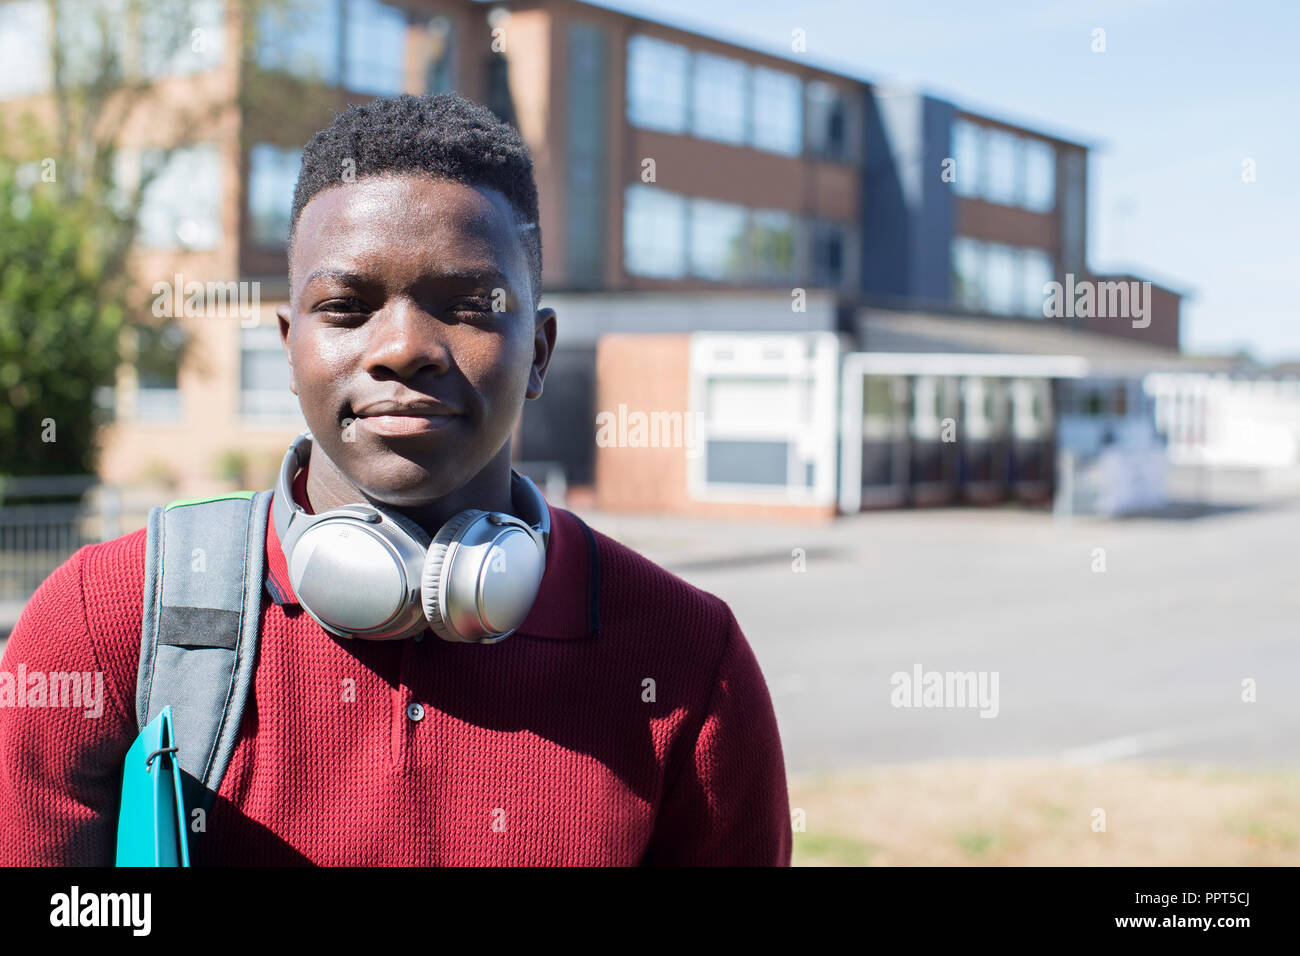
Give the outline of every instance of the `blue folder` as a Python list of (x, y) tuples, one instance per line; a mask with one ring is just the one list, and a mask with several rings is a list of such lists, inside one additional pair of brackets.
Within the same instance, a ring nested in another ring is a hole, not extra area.
[(125, 762), (117, 837), (116, 866), (154, 867), (189, 866), (187, 831), (188, 814), (182, 792), (182, 772), (176, 759), (171, 710), (168, 705), (144, 729), (129, 749)]

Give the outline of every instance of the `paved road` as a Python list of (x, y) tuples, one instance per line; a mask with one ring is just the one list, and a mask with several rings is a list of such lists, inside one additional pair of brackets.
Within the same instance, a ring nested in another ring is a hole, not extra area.
[[(791, 771), (959, 757), (1044, 756), (1092, 763), (1132, 757), (1283, 767), (1300, 767), (1300, 502), (1188, 518), (1054, 521), (1049, 515), (1011, 510), (941, 510), (866, 514), (843, 519), (829, 528), (764, 527), (590, 514), (589, 522), (729, 602), (754, 647), (772, 692)], [(919, 666), (925, 671), (998, 672), (998, 716), (983, 719), (976, 708), (893, 707), (891, 675)], [(806, 551), (806, 571), (791, 569), (794, 548)], [(1242, 702), (1245, 679), (1255, 680), (1257, 700)]]

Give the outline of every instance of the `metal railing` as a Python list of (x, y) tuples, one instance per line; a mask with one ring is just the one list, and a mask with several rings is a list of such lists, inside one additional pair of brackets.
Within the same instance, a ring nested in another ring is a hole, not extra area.
[(116, 488), (98, 485), (95, 476), (0, 477), (0, 604), (10, 607), (23, 605), (51, 572), (84, 545), (118, 536), (121, 532), (121, 498)]

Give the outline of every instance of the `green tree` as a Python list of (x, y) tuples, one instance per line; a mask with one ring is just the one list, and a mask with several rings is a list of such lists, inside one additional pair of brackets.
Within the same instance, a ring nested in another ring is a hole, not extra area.
[[(214, 5), (185, 0), (47, 0), (51, 88), (21, 117), (12, 103), (0, 104), (0, 398), (0, 476), (95, 471), (95, 430), (107, 417), (93, 397), (110, 394), (120, 362), (134, 363), (141, 382), (158, 384), (174, 378), (188, 345), (175, 319), (155, 319), (151, 306), (153, 278), (140, 275), (134, 260), (141, 207), (150, 186), (179, 147), (213, 139), (214, 130), (238, 129), (244, 152), (253, 142), (305, 142), (345, 101), (339, 87), (258, 66), (258, 31), (264, 20), (291, 32), (307, 6), (304, 0), (232, 0)], [(217, 84), (207, 84), (207, 98), (168, 95), (159, 79), (191, 68), (222, 30), (222, 64), (240, 63), (239, 81), (224, 101), (212, 96)], [(144, 116), (154, 140), (147, 151), (126, 149), (122, 136)], [(214, 8), (233, 15), (220, 26), (204, 20)], [(241, 122), (227, 123), (238, 109)]]
[[(151, 375), (178, 366), (185, 343), (174, 320), (153, 318), (146, 286), (132, 278), (132, 258), (142, 203), (150, 186), (177, 148), (195, 140), (195, 130), (212, 123), (225, 104), (208, 102), (162, 111), (170, 138), (141, 154), (135, 172), (124, 175), (122, 136), (131, 118), (163, 109), (157, 80), (209, 41), (191, 0), (78, 0), (71, 2), (48, 1), (50, 89), (21, 114), (13, 107), (0, 116), (0, 475), (38, 475), (91, 472), (96, 468), (95, 431), (107, 418), (95, 396), (110, 393), (121, 360), (138, 361)], [(124, 356), (122, 345), (140, 344)]]
[(118, 336), (125, 315), (117, 278), (106, 271), (112, 266), (103, 249), (104, 237), (92, 203), (63, 201), (51, 190), (42, 189), (38, 169), (0, 160), (0, 448), (4, 449), (0, 470), (11, 475), (83, 473), (92, 470), (94, 430), (104, 419), (94, 400), (98, 388), (112, 385), (118, 362)]

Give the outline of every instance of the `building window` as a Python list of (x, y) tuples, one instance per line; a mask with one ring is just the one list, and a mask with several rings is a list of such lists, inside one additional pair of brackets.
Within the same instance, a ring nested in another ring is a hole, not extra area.
[(1019, 257), (1013, 247), (991, 242), (986, 248), (985, 300), (984, 304), (987, 311), (997, 314), (1009, 315), (1021, 312), (1021, 286), (1019, 282)]
[(423, 74), (425, 78), (425, 92), (432, 94), (450, 92), (455, 87), (453, 56), (455, 47), (454, 42), (454, 25), (450, 17), (439, 15), (431, 18), (427, 23), (420, 37), (423, 49)]
[(802, 409), (790, 400), (794, 391), (793, 382), (781, 377), (756, 377), (727, 375), (710, 377), (706, 383), (704, 405), (710, 424), (716, 428), (721, 427), (741, 428), (756, 421), (762, 422), (765, 429), (774, 430), (801, 428), (808, 423), (801, 415)]
[(1038, 212), (1051, 212), (1055, 205), (1055, 174), (1056, 158), (1055, 149), (1049, 144), (1041, 140), (1025, 138), (1024, 143), (1024, 172), (1023, 203), (1026, 208)]
[(955, 162), (953, 188), (958, 195), (969, 197), (979, 197), (984, 191), (983, 177), (985, 168), (983, 157), (984, 140), (981, 127), (964, 120), (957, 120), (952, 126), (952, 157)]
[(1019, 200), (1019, 137), (1004, 130), (989, 128), (984, 131), (987, 165), (985, 177), (984, 198), (994, 203), (1013, 204)]
[(794, 282), (797, 278), (798, 219), (790, 213), (772, 210), (755, 210), (751, 216), (752, 259), (754, 267), (754, 278), (759, 282)]
[[(262, 69), (286, 72), (369, 95), (395, 95), (406, 90), (408, 15), (405, 9), (375, 0), (281, 0), (263, 7), (258, 13), (257, 62)], [(450, 51), (450, 21), (441, 16), (427, 20), (427, 31), (421, 35), (423, 69), (428, 92), (443, 92), (451, 88)]]
[(624, 232), (624, 265), (629, 274), (651, 277), (682, 278), (686, 270), (686, 202), (684, 198), (644, 184), (632, 184), (625, 189)]
[[(705, 379), (705, 403), (709, 432), (704, 479), (709, 483), (787, 485), (790, 475), (790, 458), (796, 447), (789, 437), (807, 426), (811, 417), (803, 403), (792, 400), (801, 382), (784, 377), (715, 376)], [(758, 429), (766, 434), (762, 437), (752, 434), (756, 429), (756, 422)], [(731, 438), (713, 437), (720, 434), (731, 434)], [(746, 432), (752, 433), (747, 439), (739, 437)]]
[(0, 99), (4, 99), (40, 93), (50, 89), (52, 82), (52, 71), (50, 59), (50, 7), (45, 0), (18, 0), (0, 4), (0, 62), (6, 66), (0, 71)]
[(644, 128), (682, 134), (687, 129), (687, 84), (690, 59), (689, 51), (684, 47), (646, 36), (637, 35), (629, 38), (627, 53), (627, 111), (629, 123)]
[(793, 214), (779, 210), (756, 209), (704, 199), (689, 199), (642, 183), (626, 186), (624, 202), (624, 267), (630, 275), (664, 278), (682, 278), (688, 275), (720, 282), (800, 283), (817, 287), (843, 288), (853, 280), (855, 247), (851, 228), (844, 223), (822, 220), (806, 223)]
[(985, 296), (984, 285), (984, 244), (968, 237), (954, 237), (951, 242), (953, 274), (953, 288), (952, 293), (954, 301), (963, 308), (975, 311), (982, 310)]
[(747, 277), (746, 230), (747, 213), (744, 207), (709, 200), (695, 199), (690, 204), (690, 257), (691, 273), (698, 277), (721, 281), (740, 281)]
[(180, 362), (186, 340), (185, 330), (174, 320), (160, 326), (140, 326), (135, 330), (136, 344), (135, 365), (137, 381), (135, 416), (137, 420), (152, 422), (173, 422), (181, 419), (182, 405), (178, 384)]
[(73, 86), (103, 81), (118, 82), (127, 76), (153, 78), (169, 74), (187, 74), (219, 66), (225, 44), (225, 0), (191, 0), (181, 8), (131, 3), (126, 0), (60, 0), (56, 5), (43, 0), (0, 1), (0, 62), (5, 66), (0, 82), (0, 98), (48, 91), (52, 87), (53, 73), (50, 46), (50, 9), (55, 12), (55, 31), (63, 61), (63, 83)]
[(752, 81), (752, 134), (751, 143), (755, 148), (791, 156), (799, 155), (802, 147), (802, 83), (796, 75), (757, 66), (751, 71)]
[(1053, 264), (1051, 256), (1041, 249), (1025, 248), (1020, 251), (1020, 270), (1022, 289), (1021, 310), (1025, 315), (1036, 318), (1044, 318), (1043, 307), (1045, 300), (1044, 286), (1053, 280)]
[(740, 61), (704, 53), (697, 53), (694, 60), (692, 78), (692, 91), (691, 132), (698, 137), (736, 144), (742, 144), (746, 138), (746, 65)]
[(821, 81), (811, 81), (805, 86), (807, 102), (806, 116), (807, 122), (807, 144), (810, 153), (817, 158), (843, 162), (851, 162), (855, 155), (850, 134), (850, 120), (848, 106), (844, 96), (836, 87)]
[(339, 81), (339, 67), (341, 59), (341, 20), (338, 0), (286, 0), (263, 8), (259, 11), (257, 61), (263, 69), (287, 72), (308, 79), (315, 79), (335, 86)]
[(960, 118), (952, 126), (952, 148), (956, 166), (953, 189), (959, 195), (1006, 205), (1017, 205), (1035, 212), (1046, 213), (1055, 209), (1056, 150), (1053, 145), (1035, 137), (1021, 136), (1006, 130), (984, 126)]
[(82, 85), (103, 81), (120, 82), (125, 74), (127, 53), (129, 46), (125, 0), (62, 0), (52, 6), (55, 11), (55, 41), (63, 57), (63, 83), (70, 85)]
[(968, 237), (955, 237), (951, 243), (953, 286), (952, 295), (955, 303), (966, 309), (1005, 315), (1020, 315), (1036, 318), (1043, 318), (1044, 287), (1054, 277), (1054, 261), (1045, 250), (975, 240)]
[(271, 249), (282, 249), (287, 245), (293, 196), (301, 162), (301, 148), (283, 148), (268, 144), (256, 144), (250, 151), (249, 163), (248, 204), (250, 238), (256, 246)]
[(301, 410), (297, 397), (289, 389), (289, 369), (278, 331), (275, 327), (255, 327), (240, 329), (240, 386), (239, 413), (246, 419), (271, 423), (279, 423), (302, 420)]
[(219, 151), (214, 143), (175, 149), (163, 164), (160, 152), (146, 151), (138, 156), (141, 169), (157, 171), (143, 191), (139, 212), (139, 241), (143, 247), (154, 249), (209, 250), (217, 248), (221, 238), (221, 217), (222, 175)]
[(707, 444), (705, 480), (710, 483), (754, 484), (776, 486), (788, 485), (789, 461), (793, 448), (789, 441), (711, 439)]
[(185, 16), (178, 19), (175, 10), (165, 6), (141, 5), (139, 30), (141, 71), (145, 76), (156, 77), (171, 74), (188, 74), (215, 68), (220, 64), (225, 42), (225, 5), (223, 0), (192, 0), (184, 6)]
[[(629, 122), (638, 127), (699, 137), (792, 156), (800, 155), (804, 145), (804, 87), (798, 76), (783, 71), (749, 66), (742, 61), (705, 52), (692, 52), (686, 47), (641, 35), (630, 37), (627, 50), (627, 114)], [(825, 83), (810, 94), (816, 106), (816, 132), (810, 136), (827, 159), (849, 159), (847, 111), (841, 93)]]
[(812, 223), (810, 243), (810, 279), (813, 286), (838, 288), (844, 285), (848, 274), (848, 245), (845, 227), (839, 223), (820, 221)]
[(345, 49), (343, 84), (349, 90), (379, 96), (398, 94), (404, 90), (404, 72), (406, 57), (407, 16), (403, 10), (375, 0), (345, 0)]
[(864, 437), (877, 440), (893, 437), (899, 433), (898, 424), (906, 417), (906, 382), (902, 377), (871, 374), (864, 377), (863, 382), (862, 408)]

